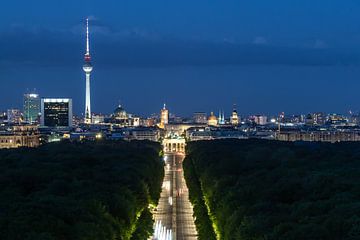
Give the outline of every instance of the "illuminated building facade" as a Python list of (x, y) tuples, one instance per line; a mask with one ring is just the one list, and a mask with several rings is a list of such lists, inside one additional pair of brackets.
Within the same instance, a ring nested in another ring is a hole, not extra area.
[(92, 124), (101, 124), (105, 122), (105, 116), (101, 114), (93, 114), (92, 117)]
[(307, 132), (299, 131), (282, 131), (281, 133), (277, 133), (276, 136), (276, 140), (283, 141), (299, 141), (322, 142), (330, 142), (332, 143), (346, 141), (360, 141), (360, 133), (356, 131), (346, 131), (342, 132), (338, 131), (311, 131)]
[(156, 142), (160, 140), (160, 133), (159, 129), (155, 128), (147, 128), (140, 127), (132, 129), (131, 129), (125, 139), (130, 140), (145, 140), (152, 141)]
[(267, 116), (261, 115), (255, 115), (253, 118), (255, 123), (259, 125), (263, 125), (267, 124)]
[(234, 105), (231, 117), (230, 118), (230, 123), (233, 125), (238, 125), (240, 121), (239, 122), (239, 117), (237, 111), (236, 106)]
[(166, 108), (166, 104), (165, 103), (162, 110), (161, 108), (160, 117), (160, 124), (159, 126), (160, 128), (164, 128), (166, 124), (167, 125), (169, 122), (169, 112)]
[(40, 145), (38, 128), (34, 125), (18, 125), (14, 126), (10, 127), (12, 128), (6, 130), (0, 131), (0, 149), (5, 148), (31, 147), (37, 147)]
[(216, 116), (215, 116), (213, 112), (212, 111), (209, 117), (207, 122), (209, 126), (217, 126), (218, 124), (218, 120)]
[(73, 115), (72, 106), (72, 99), (64, 98), (65, 99), (46, 98), (45, 99), (41, 99), (41, 124), (42, 126), (51, 127), (71, 127), (72, 125), (72, 119)]
[(23, 117), (21, 111), (18, 109), (8, 109), (7, 112), (7, 117), (8, 123), (13, 124), (19, 124), (23, 121)]
[(194, 123), (201, 124), (206, 124), (207, 122), (207, 117), (205, 112), (195, 112), (193, 115), (193, 119)]
[(129, 117), (126, 111), (122, 106), (123, 105), (120, 105), (114, 110), (113, 117), (114, 118), (118, 120), (128, 120)]
[(40, 99), (38, 94), (28, 93), (29, 94), (24, 94), (24, 99), (23, 110), (24, 118), (25, 122), (32, 123), (36, 123), (39, 121), (40, 105)]

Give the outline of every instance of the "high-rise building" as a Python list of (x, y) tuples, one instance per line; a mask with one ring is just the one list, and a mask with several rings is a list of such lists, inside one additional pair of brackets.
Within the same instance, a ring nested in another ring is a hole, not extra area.
[(38, 94), (30, 93), (26, 93), (28, 94), (24, 94), (24, 101), (23, 108), (24, 120), (29, 123), (35, 123), (39, 121), (40, 107), (40, 101), (39, 96)]
[(267, 124), (267, 116), (261, 115), (255, 115), (254, 118), (254, 122), (259, 125), (263, 125)]
[(86, 88), (85, 107), (85, 117), (84, 122), (88, 124), (91, 124), (91, 116), (92, 118), (91, 111), (91, 101), (90, 82), (90, 76), (93, 69), (93, 67), (91, 63), (90, 49), (89, 42), (89, 29), (88, 18), (86, 21), (86, 51), (85, 56), (84, 58), (85, 62), (83, 66), (83, 69), (86, 75)]
[(194, 123), (201, 124), (206, 124), (207, 122), (207, 116), (205, 112), (196, 112), (194, 113), (193, 114), (193, 119)]
[(18, 124), (22, 122), (23, 118), (21, 111), (18, 109), (8, 109), (7, 112), (7, 117), (8, 123), (13, 124)]
[(72, 108), (72, 99), (65, 98), (61, 99), (51, 98), (43, 98), (45, 99), (41, 99), (41, 124), (42, 126), (53, 127), (71, 127), (72, 125), (72, 119), (73, 115)]
[(169, 122), (169, 112), (166, 108), (166, 104), (164, 104), (163, 108), (161, 110), (160, 122), (160, 126), (158, 127), (163, 128), (164, 128), (166, 124), (167, 125)]
[(239, 119), (236, 107), (236, 105), (234, 105), (231, 117), (230, 118), (230, 123), (233, 125), (238, 125), (239, 123)]

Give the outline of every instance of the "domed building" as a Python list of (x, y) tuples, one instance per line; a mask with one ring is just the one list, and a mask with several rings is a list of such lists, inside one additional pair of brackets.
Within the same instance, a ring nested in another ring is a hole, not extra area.
[(114, 110), (113, 116), (115, 119), (120, 120), (126, 120), (128, 119), (128, 115), (125, 109), (120, 105)]
[(236, 106), (234, 103), (233, 111), (231, 117), (230, 116), (230, 121), (232, 125), (238, 125), (240, 121), (237, 111)]
[(218, 120), (216, 116), (215, 116), (213, 112), (210, 113), (212, 114), (208, 117), (208, 121), (207, 121), (209, 126), (217, 126), (218, 124)]
[(116, 124), (118, 126), (122, 127), (135, 126), (139, 126), (140, 124), (140, 118), (130, 113), (128, 113), (122, 105), (118, 105), (118, 107), (116, 108), (111, 116), (110, 123)]

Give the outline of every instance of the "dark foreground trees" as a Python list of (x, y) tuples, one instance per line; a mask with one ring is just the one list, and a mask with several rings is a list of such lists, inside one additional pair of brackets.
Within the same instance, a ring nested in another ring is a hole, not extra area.
[(156, 143), (144, 142), (92, 142), (90, 143), (63, 143), (51, 144), (35, 149), (28, 149), (6, 150), (0, 151), (0, 240), (11, 240), (68, 240), (72, 239), (91, 240), (147, 239), (152, 231), (152, 219), (148, 206), (157, 203), (160, 194), (163, 175), (163, 164), (159, 157), (160, 146)]
[[(220, 140), (216, 141), (197, 142), (191, 143), (187, 146), (188, 154), (184, 163), (185, 174), (189, 188), (201, 240), (214, 238), (217, 234), (218, 239), (251, 240), (259, 239), (276, 240), (301, 240), (305, 239), (322, 240), (351, 240), (360, 239), (360, 143), (340, 143), (336, 144), (314, 143), (288, 143), (272, 141), (248, 140)], [(212, 231), (211, 237), (205, 236)]]

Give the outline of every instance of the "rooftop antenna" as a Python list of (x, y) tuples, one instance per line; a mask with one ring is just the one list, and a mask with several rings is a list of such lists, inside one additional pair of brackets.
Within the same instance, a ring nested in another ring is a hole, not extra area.
[(90, 62), (91, 60), (90, 51), (89, 36), (89, 20), (87, 17), (86, 22), (86, 49), (85, 58), (85, 62)]
[(86, 34), (87, 34), (86, 39), (86, 55), (90, 55), (89, 44), (89, 23), (88, 25), (89, 20), (87, 17), (86, 22), (86, 29), (87, 27)]

